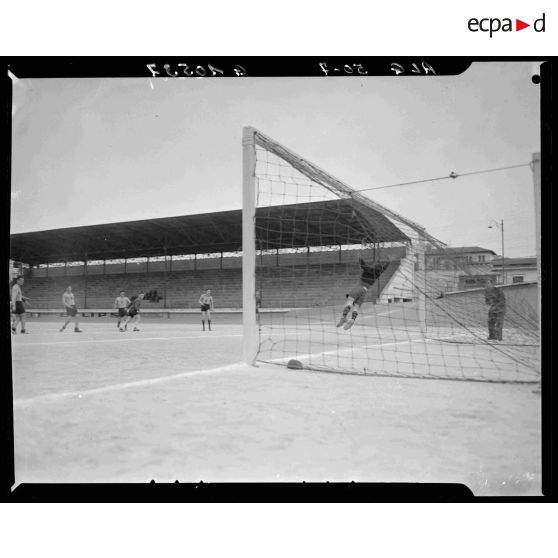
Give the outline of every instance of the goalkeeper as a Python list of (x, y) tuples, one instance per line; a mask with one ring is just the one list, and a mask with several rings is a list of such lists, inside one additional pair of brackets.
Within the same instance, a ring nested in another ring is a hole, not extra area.
[[(360, 256), (359, 261), (361, 272), (359, 285), (355, 287), (346, 294), (347, 301), (342, 313), (342, 316), (336, 326), (340, 327), (344, 324), (344, 329), (347, 330), (353, 326), (357, 317), (361, 306), (368, 290), (378, 278), (384, 270), (384, 265), (378, 263), (371, 266), (366, 265), (365, 261)], [(350, 319), (346, 318), (352, 310)]]

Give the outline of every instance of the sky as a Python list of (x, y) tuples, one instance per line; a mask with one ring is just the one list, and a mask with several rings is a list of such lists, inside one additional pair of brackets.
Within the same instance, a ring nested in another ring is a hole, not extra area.
[(429, 233), (451, 246), (480, 246), (501, 253), (501, 232), (488, 224), (505, 220), (505, 257), (536, 255), (533, 177), (530, 166), (433, 182), (427, 179), (530, 163), (533, 153), (540, 150), (540, 90), (530, 79), (539, 66), (532, 62), (475, 63), (463, 75), (443, 77), (355, 77), (167, 79), (27, 79), (14, 81), (11, 233), (239, 209), (242, 203), (242, 126), (253, 126), (356, 189), (373, 188), (404, 182), (426, 180), (421, 184), (367, 191), (366, 196), (424, 226)]

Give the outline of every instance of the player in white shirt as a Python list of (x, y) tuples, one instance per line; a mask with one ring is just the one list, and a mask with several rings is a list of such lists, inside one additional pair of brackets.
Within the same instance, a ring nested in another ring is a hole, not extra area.
[(121, 291), (118, 297), (115, 298), (114, 306), (118, 311), (118, 316), (117, 327), (119, 328), (122, 321), (128, 314), (128, 308), (131, 304), (131, 300), (126, 296), (125, 291)]
[(17, 324), (21, 323), (21, 333), (24, 334), (29, 333), (26, 331), (25, 314), (26, 310), (25, 303), (30, 299), (24, 296), (23, 297), (22, 288), (24, 281), (24, 276), (18, 276), (12, 287), (11, 292), (10, 306), (13, 316), (11, 329), (13, 334), (17, 334)]
[(211, 313), (214, 309), (213, 300), (210, 289), (207, 289), (200, 297), (198, 302), (199, 302), (201, 308), (202, 320), (202, 327), (205, 332), (205, 317), (208, 322), (208, 328), (211, 332)]
[(79, 328), (79, 319), (77, 307), (76, 307), (74, 295), (72, 291), (72, 287), (68, 286), (63, 294), (62, 299), (63, 304), (65, 308), (68, 318), (60, 330), (60, 332), (63, 332), (72, 319), (75, 323), (74, 332), (83, 332)]

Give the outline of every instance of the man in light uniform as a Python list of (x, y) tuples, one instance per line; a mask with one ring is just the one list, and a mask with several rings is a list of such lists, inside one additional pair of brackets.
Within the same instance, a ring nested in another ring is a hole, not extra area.
[(214, 309), (213, 304), (213, 300), (210, 289), (207, 289), (200, 297), (198, 302), (199, 302), (201, 308), (202, 320), (202, 327), (205, 332), (205, 317), (208, 322), (208, 328), (211, 332), (211, 313)]
[(126, 317), (128, 313), (127, 310), (131, 303), (130, 299), (126, 296), (125, 291), (121, 291), (119, 296), (115, 300), (114, 306), (118, 311), (118, 316), (117, 327), (120, 328), (121, 321)]
[(68, 286), (62, 297), (62, 301), (66, 311), (68, 317), (66, 321), (60, 330), (60, 332), (63, 332), (68, 324), (69, 324), (73, 319), (75, 323), (74, 332), (83, 332), (79, 328), (79, 320), (78, 311), (75, 302), (75, 298), (71, 286)]
[(12, 287), (10, 303), (11, 303), (11, 311), (13, 315), (12, 325), (11, 329), (13, 334), (17, 334), (17, 324), (21, 323), (21, 333), (24, 334), (28, 333), (25, 328), (25, 314), (26, 310), (25, 303), (30, 299), (24, 296), (23, 297), (22, 288), (24, 281), (24, 276), (18, 276)]

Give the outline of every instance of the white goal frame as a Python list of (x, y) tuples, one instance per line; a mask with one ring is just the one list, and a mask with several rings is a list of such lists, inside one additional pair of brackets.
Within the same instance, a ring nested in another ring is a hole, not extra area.
[[(366, 206), (406, 225), (416, 232), (419, 240), (415, 249), (417, 256), (417, 270), (419, 276), (424, 276), (425, 270), (424, 247), (427, 241), (440, 242), (429, 235), (422, 226), (375, 202), (294, 152), (250, 126), (245, 126), (242, 133), (243, 163), (242, 253), (243, 257), (242, 267), (243, 299), (243, 362), (254, 365), (258, 351), (258, 329), (256, 311), (256, 247), (255, 230), (257, 185), (256, 180), (256, 145), (264, 148), (290, 164), (299, 172), (342, 198), (351, 198)], [(425, 289), (419, 287), (425, 283), (419, 281), (418, 297), (419, 319), (424, 331), (426, 302)]]
[(258, 350), (258, 340), (255, 292), (256, 256), (255, 230), (256, 206), (256, 130), (251, 127), (244, 127), (242, 139), (243, 149), (243, 197), (242, 220), (242, 282), (243, 304), (243, 361), (248, 364), (254, 364)]

